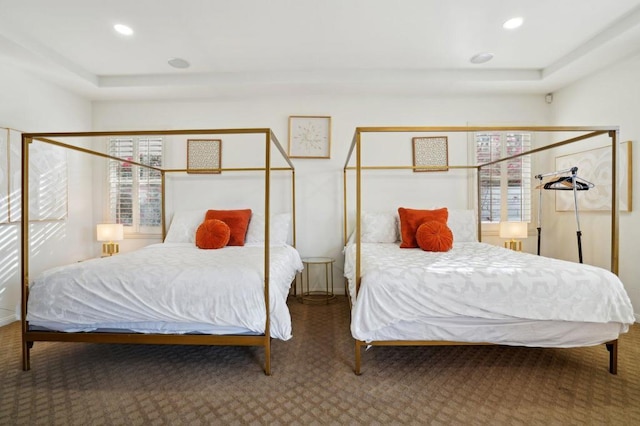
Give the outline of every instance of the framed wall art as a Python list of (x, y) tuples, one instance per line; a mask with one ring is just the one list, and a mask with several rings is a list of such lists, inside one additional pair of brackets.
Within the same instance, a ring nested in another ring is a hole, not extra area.
[[(594, 184), (595, 186), (586, 191), (578, 191), (578, 203), (580, 211), (610, 211), (612, 198), (612, 151), (610, 146), (602, 147), (556, 157), (556, 170), (563, 170), (578, 167), (577, 176)], [(632, 145), (631, 140), (620, 144), (618, 163), (618, 192), (619, 210), (625, 212), (632, 212)], [(556, 196), (556, 211), (574, 211), (573, 191), (554, 191)]]
[(187, 173), (202, 174), (221, 174), (221, 163), (222, 141), (219, 139), (187, 139)]
[(9, 222), (9, 129), (5, 128), (0, 128), (0, 223), (5, 223)]
[[(60, 147), (34, 140), (29, 149), (29, 221), (60, 221), (67, 218), (68, 210), (68, 176), (67, 151)], [(22, 221), (22, 132), (10, 128), (9, 135), (9, 180), (10, 184), (9, 203), (9, 222), (14, 223)]]
[[(412, 139), (413, 147), (413, 160), (414, 172), (448, 171), (448, 140), (446, 136), (437, 136), (435, 137), (415, 137)], [(426, 168), (417, 168), (423, 166)]]
[(331, 131), (331, 117), (327, 116), (289, 116), (289, 142), (288, 155), (292, 158), (305, 158), (330, 159)]

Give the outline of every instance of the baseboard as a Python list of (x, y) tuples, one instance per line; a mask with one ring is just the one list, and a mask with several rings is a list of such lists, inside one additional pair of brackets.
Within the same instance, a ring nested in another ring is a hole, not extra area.
[(15, 313), (7, 309), (1, 309), (0, 307), (0, 326), (4, 326), (16, 321), (17, 321), (15, 314)]
[(636, 323), (640, 323), (640, 314), (634, 314), (635, 316), (635, 321)]

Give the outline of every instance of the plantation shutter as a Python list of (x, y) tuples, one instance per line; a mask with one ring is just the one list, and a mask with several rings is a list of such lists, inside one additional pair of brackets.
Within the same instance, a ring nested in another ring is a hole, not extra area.
[[(482, 221), (497, 223), (501, 221), (530, 221), (531, 213), (531, 159), (529, 155), (498, 163), (482, 168), (479, 174), (480, 186), (480, 206)], [(501, 158), (518, 154), (531, 149), (531, 133), (513, 133), (493, 132), (491, 133), (475, 133), (477, 164), (484, 164)]]
[(108, 143), (108, 154), (122, 159), (122, 161), (110, 160), (108, 172), (109, 186), (109, 208), (110, 218), (113, 222), (123, 224), (127, 233), (156, 233), (161, 225), (161, 175), (159, 171), (132, 165), (128, 160), (158, 167), (162, 165), (163, 146), (161, 137), (143, 137), (137, 138), (123, 137), (110, 139)]

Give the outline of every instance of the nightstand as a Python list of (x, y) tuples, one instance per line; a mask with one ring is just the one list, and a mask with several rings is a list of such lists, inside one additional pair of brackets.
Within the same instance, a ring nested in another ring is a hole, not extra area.
[[(300, 301), (303, 303), (307, 302), (312, 303), (329, 303), (329, 301), (335, 298), (333, 279), (333, 266), (335, 259), (328, 257), (309, 257), (301, 259), (305, 269), (301, 274), (301, 290)], [(325, 290), (310, 290), (310, 270), (313, 266), (316, 269), (324, 269)]]

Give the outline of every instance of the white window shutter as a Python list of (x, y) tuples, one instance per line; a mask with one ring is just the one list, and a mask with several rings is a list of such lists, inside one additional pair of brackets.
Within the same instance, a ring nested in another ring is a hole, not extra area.
[(109, 212), (111, 221), (124, 224), (127, 233), (158, 233), (161, 223), (161, 175), (159, 171), (132, 165), (128, 160), (158, 167), (162, 166), (163, 146), (161, 137), (121, 137), (108, 140), (108, 154), (122, 159), (122, 161), (110, 160), (108, 172), (109, 188)]

